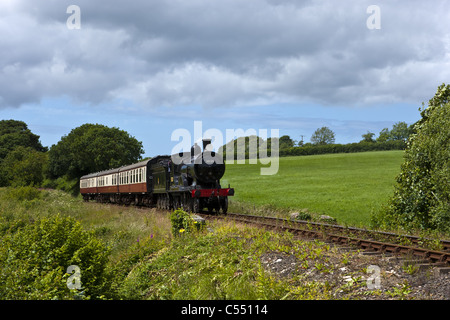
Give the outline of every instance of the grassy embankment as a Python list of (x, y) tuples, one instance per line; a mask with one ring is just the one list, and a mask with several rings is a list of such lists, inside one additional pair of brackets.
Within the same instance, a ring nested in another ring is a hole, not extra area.
[(403, 151), (381, 151), (375, 152), (332, 154), (312, 156), (290, 157), (284, 157), (280, 158), (278, 174), (270, 176), (260, 176), (260, 164), (228, 164), (222, 185), (231, 184), (235, 189), (235, 195), (230, 202), (230, 212), (243, 210), (249, 213), (255, 212), (276, 211), (282, 215), (286, 215), (290, 212), (306, 211), (336, 218), (338, 223), (359, 226), (368, 226), (372, 210), (379, 210), (392, 194), (396, 176), (400, 171), (400, 166), (403, 160)]
[[(83, 202), (79, 197), (75, 198), (61, 191), (47, 190), (41, 191), (30, 188), (8, 189), (0, 188), (0, 239), (3, 245), (0, 249), (0, 299), (195, 299), (337, 299), (348, 298), (361, 288), (362, 284), (323, 281), (321, 274), (328, 275), (341, 263), (349, 267), (351, 256), (333, 250), (326, 243), (295, 240), (292, 235), (274, 233), (255, 228), (227, 222), (207, 223), (213, 232), (204, 231), (190, 234), (180, 232), (176, 237), (172, 233), (169, 213), (150, 209), (141, 209)], [(83, 276), (93, 267), (80, 258), (81, 253), (94, 262), (102, 281), (102, 286), (97, 286), (95, 296), (90, 287), (69, 291), (65, 284), (68, 275), (64, 270), (75, 261), (80, 264), (81, 283), (85, 282)], [(85, 249), (90, 244), (99, 241), (105, 245), (103, 253), (109, 252), (106, 266), (96, 260), (96, 256), (86, 256), (90, 253), (70, 250), (76, 243), (75, 234), (82, 240), (87, 239), (71, 220), (76, 220), (91, 235)], [(281, 278), (268, 272), (262, 261), (272, 258), (275, 253), (277, 262), (289, 257), (290, 276)], [(366, 275), (366, 264), (357, 267), (358, 274)], [(306, 271), (315, 277), (304, 275)]]

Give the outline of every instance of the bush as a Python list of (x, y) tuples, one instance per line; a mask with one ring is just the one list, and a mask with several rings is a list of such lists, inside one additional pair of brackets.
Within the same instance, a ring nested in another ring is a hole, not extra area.
[(34, 186), (40, 186), (44, 178), (44, 172), (48, 161), (47, 154), (35, 150), (29, 147), (18, 146), (17, 148), (10, 152), (8, 154), (4, 160), (0, 164), (0, 171), (2, 176), (0, 179), (0, 186), (25, 186), (29, 185)]
[[(98, 298), (108, 293), (108, 275), (105, 268), (108, 259), (109, 251), (102, 242), (97, 239), (90, 233), (82, 230), (80, 223), (72, 218), (64, 218), (57, 216), (38, 220), (31, 224), (17, 221), (14, 226), (9, 226), (9, 232), (4, 232), (0, 252), (0, 296), (4, 299), (71, 299), (76, 297), (91, 298)], [(81, 271), (81, 290), (68, 289), (67, 281), (70, 275), (65, 272), (70, 265), (77, 265)]]
[(411, 135), (401, 168), (401, 172), (397, 179), (397, 183), (394, 194), (385, 210), (373, 216), (372, 221), (375, 226), (400, 226), (404, 228), (435, 229), (442, 231), (450, 231), (450, 85), (443, 85), (438, 90), (434, 98), (429, 101), (429, 106), (421, 112), (422, 119), (417, 122), (414, 127), (415, 134)]
[(25, 187), (12, 188), (8, 188), (6, 194), (6, 200), (11, 200), (22, 201), (26, 200), (30, 201), (32, 200), (41, 198), (41, 191), (31, 186), (23, 186)]
[(193, 231), (197, 231), (201, 230), (203, 226), (192, 218), (190, 214), (180, 209), (177, 209), (171, 213), (170, 219), (172, 226), (172, 233), (174, 236), (178, 236), (184, 233), (189, 233)]

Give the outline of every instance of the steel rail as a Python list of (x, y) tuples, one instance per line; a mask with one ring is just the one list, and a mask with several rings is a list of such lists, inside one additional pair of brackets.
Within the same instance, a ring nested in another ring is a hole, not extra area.
[(282, 218), (239, 214), (235, 213), (228, 213), (228, 215), (235, 218), (241, 218), (259, 220), (274, 221), (291, 225), (306, 226), (309, 228), (319, 228), (325, 231), (337, 231), (346, 233), (366, 235), (377, 237), (384, 237), (391, 238), (402, 241), (408, 241), (419, 246), (423, 243), (430, 242), (430, 243), (438, 241), (443, 251), (450, 250), (450, 240), (439, 240), (423, 237), (414, 236), (382, 231), (363, 229), (362, 228), (350, 227), (339, 225), (301, 220), (294, 220)]
[[(280, 218), (238, 214), (234, 213), (230, 213), (222, 217), (246, 223), (253, 223), (272, 228), (286, 230), (295, 234), (310, 237), (323, 239), (335, 243), (345, 245), (353, 245), (361, 248), (365, 250), (387, 253), (391, 253), (397, 255), (405, 255), (425, 260), (450, 264), (450, 252), (423, 248), (416, 246), (406, 245), (362, 238), (354, 235), (368, 234), (377, 234), (397, 238), (406, 238), (417, 245), (423, 238), (413, 236), (401, 235), (385, 232), (373, 231), (364, 229), (306, 221), (296, 221)], [(442, 247), (449, 249), (450, 245), (450, 241), (445, 240), (441, 240)], [(333, 231), (345, 231), (351, 234), (342, 234), (330, 233)], [(208, 219), (212, 216), (206, 216)]]

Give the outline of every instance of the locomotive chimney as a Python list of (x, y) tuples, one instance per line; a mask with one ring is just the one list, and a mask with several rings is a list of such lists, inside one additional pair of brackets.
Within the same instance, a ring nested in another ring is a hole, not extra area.
[(203, 141), (203, 151), (205, 151), (207, 146), (207, 145), (211, 144), (211, 139), (205, 139), (201, 140)]

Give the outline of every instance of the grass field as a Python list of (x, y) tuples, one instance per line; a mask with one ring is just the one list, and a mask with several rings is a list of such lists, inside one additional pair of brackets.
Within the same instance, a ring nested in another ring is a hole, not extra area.
[(360, 153), (289, 157), (280, 158), (279, 169), (277, 175), (265, 176), (260, 175), (260, 164), (228, 164), (221, 185), (231, 184), (235, 189), (235, 195), (230, 202), (230, 211), (237, 210), (242, 206), (247, 209), (253, 206), (257, 209), (262, 206), (279, 210), (285, 214), (306, 209), (309, 212), (332, 216), (337, 219), (337, 223), (359, 226), (368, 226), (371, 212), (380, 208), (388, 199), (392, 195), (396, 177), (400, 171), (400, 166), (403, 160), (403, 151), (379, 151)]

